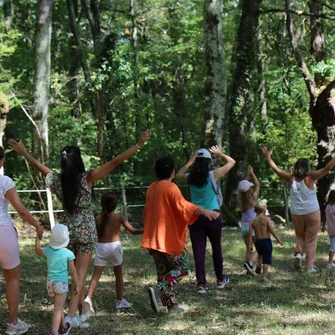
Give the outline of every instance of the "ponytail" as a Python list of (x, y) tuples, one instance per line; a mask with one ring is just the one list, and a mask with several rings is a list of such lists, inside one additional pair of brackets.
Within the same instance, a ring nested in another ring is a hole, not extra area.
[(97, 230), (99, 239), (100, 237), (101, 239), (104, 235), (108, 221), (110, 213), (114, 212), (116, 208), (117, 204), (117, 198), (115, 193), (111, 192), (106, 192), (102, 195), (101, 200), (101, 205), (102, 209), (101, 218), (101, 222)]

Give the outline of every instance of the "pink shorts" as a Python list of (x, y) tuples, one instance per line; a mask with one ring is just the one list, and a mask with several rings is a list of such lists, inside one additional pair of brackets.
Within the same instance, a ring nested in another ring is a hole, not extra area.
[(20, 264), (19, 251), (19, 247), (17, 233), (13, 225), (0, 225), (0, 265), (3, 269), (8, 270), (16, 268)]
[(51, 298), (52, 297), (56, 294), (63, 294), (68, 292), (68, 284), (60, 281), (52, 280), (47, 280), (47, 288), (48, 294)]

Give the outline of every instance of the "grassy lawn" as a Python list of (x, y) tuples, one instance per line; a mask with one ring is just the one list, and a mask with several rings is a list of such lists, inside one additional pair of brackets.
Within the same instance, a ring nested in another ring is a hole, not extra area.
[[(323, 270), (320, 274), (295, 273), (291, 265), (294, 242), (294, 230), (283, 228), (277, 230), (285, 245), (281, 248), (274, 244), (274, 266), (270, 268), (270, 282), (264, 283), (258, 279), (246, 276), (243, 268), (244, 246), (238, 229), (224, 228), (223, 235), (224, 261), (225, 273), (231, 276), (231, 282), (222, 290), (216, 290), (215, 280), (210, 251), (207, 256), (207, 276), (210, 292), (206, 295), (197, 295), (192, 253), (189, 243), (191, 270), (190, 275), (177, 286), (175, 290), (178, 300), (187, 306), (187, 312), (182, 315), (172, 316), (165, 314), (155, 315), (151, 310), (147, 294), (148, 284), (154, 284), (156, 279), (154, 263), (145, 250), (139, 248), (141, 237), (123, 233), (125, 297), (134, 304), (130, 313), (116, 313), (115, 308), (115, 294), (112, 268), (103, 276), (93, 299), (96, 314), (89, 320), (90, 328), (85, 330), (73, 329), (70, 334), (122, 334), (126, 335), (201, 334), (293, 334), (335, 334), (335, 303), (333, 286), (335, 281), (335, 272), (325, 269), (328, 250), (328, 236), (324, 233), (320, 233), (316, 266)], [(20, 237), (22, 270), (20, 316), (32, 326), (27, 334), (49, 334), (52, 315), (52, 306), (48, 298), (45, 286), (46, 280), (46, 261), (34, 255), (33, 237), (31, 233), (22, 233)], [(6, 306), (4, 296), (4, 281), (0, 276), (0, 334), (4, 334), (6, 314)], [(46, 233), (44, 242), (49, 239)], [(87, 282), (91, 275), (92, 267)]]

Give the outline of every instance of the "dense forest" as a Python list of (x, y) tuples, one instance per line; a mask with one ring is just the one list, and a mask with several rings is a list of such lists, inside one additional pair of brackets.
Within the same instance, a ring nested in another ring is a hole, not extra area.
[[(266, 145), (273, 150), (273, 157), (280, 167), (290, 170), (296, 159), (302, 157), (310, 158), (313, 168), (323, 167), (335, 153), (335, 122), (334, 109), (327, 103), (335, 86), (335, 6), (332, 0), (131, 0), (127, 1), (107, 0), (0, 0), (0, 114), (0, 141), (7, 150), (7, 139), (13, 138), (22, 140), (35, 156), (53, 168), (59, 168), (59, 154), (62, 147), (68, 144), (77, 145), (81, 148), (87, 169), (97, 166), (134, 144), (140, 133), (149, 127), (152, 131), (152, 139), (136, 156), (116, 171), (104, 184), (110, 187), (125, 185), (146, 185), (153, 180), (153, 163), (159, 156), (169, 153), (174, 157), (178, 169), (187, 161), (192, 151), (200, 146), (217, 144), (237, 161), (233, 171), (223, 181), (225, 199), (224, 210), (227, 222), (235, 222), (236, 186), (238, 181), (246, 172), (248, 164), (252, 165), (261, 182), (261, 197), (268, 200), (270, 210), (287, 218), (287, 188), (270, 170), (261, 154), (261, 146)], [(14, 178), (18, 189), (41, 188), (41, 181), (17, 154), (7, 151), (5, 173)], [(324, 204), (326, 196), (334, 180), (334, 175), (330, 174), (318, 184), (319, 204)]]

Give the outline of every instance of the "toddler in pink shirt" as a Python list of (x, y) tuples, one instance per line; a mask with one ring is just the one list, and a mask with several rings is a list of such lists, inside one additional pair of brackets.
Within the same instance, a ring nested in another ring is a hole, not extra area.
[(322, 231), (325, 231), (325, 223), (327, 223), (327, 230), (329, 237), (330, 241), (329, 258), (327, 266), (327, 268), (335, 268), (335, 265), (333, 261), (335, 249), (335, 190), (333, 190), (329, 193), (328, 200), (328, 201), (325, 212), (325, 217), (323, 221)]

